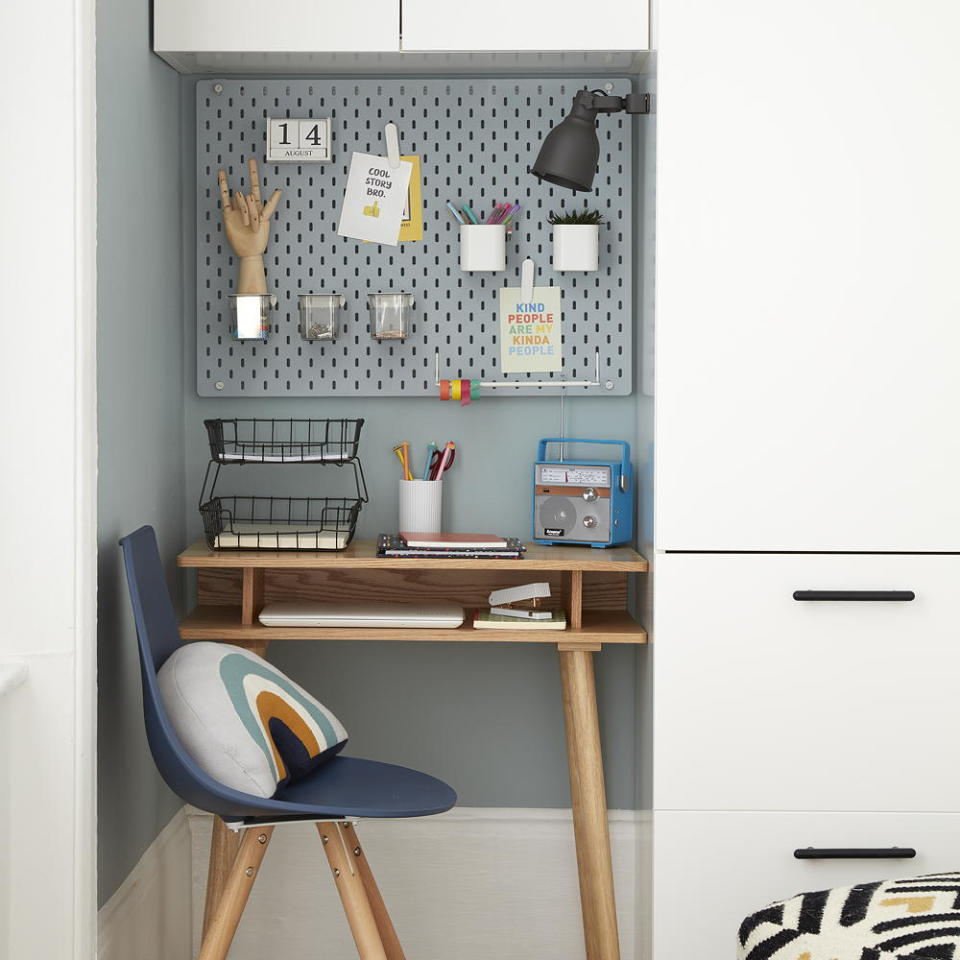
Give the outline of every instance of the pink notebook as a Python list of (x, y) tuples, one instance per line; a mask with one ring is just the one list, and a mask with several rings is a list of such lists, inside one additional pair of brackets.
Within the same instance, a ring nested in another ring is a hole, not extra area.
[(410, 548), (437, 549), (502, 549), (508, 546), (507, 542), (502, 538), (494, 535), (467, 533), (421, 533), (400, 531), (399, 536)]

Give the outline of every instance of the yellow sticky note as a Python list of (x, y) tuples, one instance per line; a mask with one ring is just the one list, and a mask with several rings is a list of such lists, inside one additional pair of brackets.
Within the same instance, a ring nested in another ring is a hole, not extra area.
[(423, 221), (422, 198), (421, 169), (419, 156), (413, 155), (401, 156), (401, 160), (409, 162), (412, 167), (409, 181), (407, 201), (402, 217), (400, 231), (398, 239), (400, 242), (407, 241), (423, 241)]

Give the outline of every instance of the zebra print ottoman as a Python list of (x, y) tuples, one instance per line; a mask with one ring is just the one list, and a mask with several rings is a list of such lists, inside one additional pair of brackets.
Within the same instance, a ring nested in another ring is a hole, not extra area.
[(772, 904), (748, 917), (740, 926), (738, 960), (960, 960), (960, 871), (866, 884), (803, 894)]

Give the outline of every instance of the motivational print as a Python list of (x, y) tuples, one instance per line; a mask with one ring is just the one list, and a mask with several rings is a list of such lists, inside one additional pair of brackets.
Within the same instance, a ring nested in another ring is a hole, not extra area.
[(552, 287), (534, 287), (532, 300), (522, 300), (522, 292), (520, 287), (505, 287), (500, 290), (500, 324), (501, 370), (505, 373), (556, 371), (562, 370), (561, 288)]

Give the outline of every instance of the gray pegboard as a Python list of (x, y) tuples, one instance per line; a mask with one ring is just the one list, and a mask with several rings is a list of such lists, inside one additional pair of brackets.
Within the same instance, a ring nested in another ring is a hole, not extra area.
[[(521, 260), (530, 255), (537, 265), (536, 283), (563, 289), (564, 369), (556, 374), (513, 374), (509, 380), (592, 380), (596, 349), (600, 351), (601, 381), (613, 387), (575, 388), (575, 394), (626, 395), (632, 390), (632, 119), (621, 113), (600, 117), (601, 161), (593, 195), (575, 194), (537, 182), (527, 171), (546, 132), (565, 115), (577, 89), (613, 83), (613, 93), (629, 93), (629, 80), (605, 77), (538, 80), (410, 79), (204, 80), (197, 83), (197, 328), (199, 396), (435, 396), (435, 351), (439, 349), (441, 377), (499, 380), (498, 288), (519, 285)], [(389, 119), (399, 126), (402, 153), (421, 156), (425, 240), (388, 247), (337, 237), (338, 213), (352, 151), (386, 154), (381, 131)], [(227, 296), (235, 290), (236, 266), (222, 229), (216, 170), (226, 169), (232, 189), (248, 190), (245, 163), (251, 153), (259, 159), (264, 196), (277, 187), (284, 190), (265, 259), (269, 291), (279, 300), (268, 342), (236, 342), (231, 336)], [(502, 273), (469, 273), (460, 271), (458, 227), (444, 204), (468, 202), (478, 214), (507, 199), (524, 204)], [(559, 273), (551, 269), (551, 230), (545, 219), (551, 209), (580, 207), (588, 203), (604, 211), (599, 272)], [(284, 117), (332, 117), (333, 162), (302, 165), (265, 163), (266, 119)], [(412, 336), (401, 344), (371, 340), (368, 331), (367, 293), (411, 292), (417, 297)], [(331, 344), (300, 339), (297, 297), (300, 293), (342, 293), (347, 301), (339, 339)], [(497, 391), (497, 395), (556, 393), (555, 387)]]

